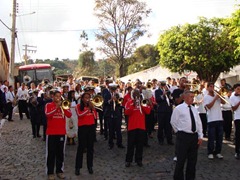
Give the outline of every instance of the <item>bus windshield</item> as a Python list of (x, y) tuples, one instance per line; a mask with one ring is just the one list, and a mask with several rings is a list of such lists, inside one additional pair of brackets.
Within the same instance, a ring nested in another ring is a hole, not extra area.
[(36, 78), (37, 76), (36, 80), (38, 81), (42, 81), (44, 79), (48, 79), (51, 83), (53, 80), (52, 71), (49, 69), (36, 69)]

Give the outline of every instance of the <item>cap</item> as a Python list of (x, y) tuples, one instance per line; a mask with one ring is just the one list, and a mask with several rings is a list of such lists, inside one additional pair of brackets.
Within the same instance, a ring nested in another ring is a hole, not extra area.
[(90, 85), (86, 85), (84, 88), (85, 93), (86, 92), (92, 90), (96, 89), (95, 88), (94, 86)]

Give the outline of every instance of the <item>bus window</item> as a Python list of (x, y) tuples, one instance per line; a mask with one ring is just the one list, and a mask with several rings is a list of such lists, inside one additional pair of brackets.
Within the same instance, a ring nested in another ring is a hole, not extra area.
[(48, 79), (51, 83), (53, 80), (53, 75), (51, 70), (49, 69), (37, 69), (36, 72), (37, 80), (40, 81), (44, 79)]

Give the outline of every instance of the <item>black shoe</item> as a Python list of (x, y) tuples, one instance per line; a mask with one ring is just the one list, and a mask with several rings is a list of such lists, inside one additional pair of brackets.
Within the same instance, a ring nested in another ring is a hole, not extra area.
[(36, 136), (33, 136), (33, 138), (36, 138)]
[(79, 176), (80, 174), (80, 169), (75, 169), (75, 175)]
[(124, 149), (126, 147), (124, 146), (121, 144), (122, 145), (118, 145), (118, 148)]
[(93, 170), (91, 166), (89, 169), (88, 167), (88, 170), (89, 174), (93, 174)]
[(165, 143), (163, 141), (159, 141), (159, 145), (163, 145)]
[(125, 165), (125, 167), (130, 167), (131, 163), (130, 162), (126, 162)]
[(104, 137), (104, 141), (108, 140), (108, 137)]
[(42, 137), (40, 136), (42, 135), (37, 135), (38, 138)]
[(142, 162), (137, 162), (137, 164), (140, 168), (141, 167), (143, 166)]
[(109, 145), (109, 150), (113, 149), (114, 145)]
[(148, 144), (144, 144), (144, 148), (145, 147), (149, 148), (151, 146)]
[(170, 142), (169, 140), (168, 145), (174, 145), (174, 144), (171, 140)]
[(7, 121), (12, 122), (15, 121), (11, 119)]

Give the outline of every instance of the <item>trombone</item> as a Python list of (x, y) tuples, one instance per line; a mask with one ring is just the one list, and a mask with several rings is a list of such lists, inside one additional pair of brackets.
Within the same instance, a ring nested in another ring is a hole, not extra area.
[(229, 104), (231, 104), (223, 97), (227, 95), (228, 91), (228, 89), (224, 87), (221, 88), (215, 85), (213, 86), (219, 89), (219, 91), (214, 90), (214, 93), (218, 95), (222, 100)]

